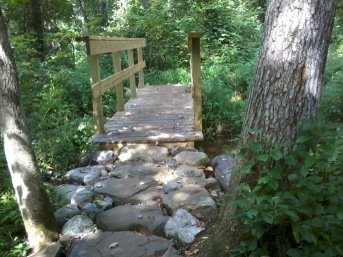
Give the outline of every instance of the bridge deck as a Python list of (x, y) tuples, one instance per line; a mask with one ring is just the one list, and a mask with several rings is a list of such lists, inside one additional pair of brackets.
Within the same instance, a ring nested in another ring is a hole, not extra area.
[(190, 93), (186, 93), (186, 86), (177, 84), (175, 85), (145, 86), (137, 91), (137, 98), (131, 99), (125, 104), (125, 110), (117, 113), (105, 123), (105, 133), (101, 134), (97, 134), (92, 137), (91, 141), (95, 143), (100, 143), (103, 147), (115, 145), (139, 144), (143, 143), (163, 145), (168, 144), (181, 145), (186, 144), (191, 145), (196, 141), (203, 140), (203, 135), (201, 131), (194, 131), (194, 121), (193, 100)]

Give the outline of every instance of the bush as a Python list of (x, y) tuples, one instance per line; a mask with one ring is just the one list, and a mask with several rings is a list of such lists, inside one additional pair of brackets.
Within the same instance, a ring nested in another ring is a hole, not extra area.
[[(273, 256), (277, 257), (288, 256), (294, 257), (317, 256), (327, 257), (343, 255), (343, 196), (343, 124), (330, 124), (319, 118), (317, 121), (304, 121), (295, 144), (287, 143), (281, 144), (261, 143), (254, 141), (250, 141), (247, 147), (242, 148), (241, 153), (244, 159), (248, 160), (241, 173), (246, 177), (242, 181), (249, 181), (249, 176), (259, 176), (256, 184), (243, 183), (237, 188), (234, 201), (229, 204), (239, 208), (234, 218), (242, 220), (244, 226), (243, 239), (239, 248), (235, 250), (234, 256)], [(289, 155), (283, 155), (282, 147), (292, 148), (297, 147)]]

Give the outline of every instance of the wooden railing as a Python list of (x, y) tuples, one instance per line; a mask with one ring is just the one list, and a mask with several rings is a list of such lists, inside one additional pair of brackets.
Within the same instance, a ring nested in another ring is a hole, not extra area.
[[(78, 38), (79, 41), (83, 41), (86, 43), (87, 53), (89, 61), (93, 110), (95, 133), (105, 133), (104, 125), (105, 119), (103, 113), (102, 95), (110, 89), (115, 88), (115, 92), (117, 106), (117, 110), (120, 111), (124, 110), (123, 80), (130, 79), (130, 84), (131, 98), (136, 98), (136, 91), (135, 74), (139, 73), (139, 80), (138, 87), (144, 87), (144, 79), (143, 68), (147, 65), (143, 59), (142, 48), (146, 46), (146, 40), (143, 38), (134, 38), (130, 39), (126, 38), (101, 37), (97, 36), (85, 36), (87, 37)], [(100, 80), (100, 74), (99, 55), (108, 53), (112, 53), (114, 71), (112, 75), (104, 79)], [(121, 71), (121, 62), (120, 55), (122, 51), (127, 51), (128, 63), (129, 67)], [(138, 63), (134, 64), (134, 49), (136, 49)]]
[(200, 46), (200, 42), (201, 34), (195, 33), (197, 34), (188, 34), (188, 48), (191, 55), (191, 59), (190, 63), (191, 69), (191, 90), (193, 99), (194, 119), (194, 129), (197, 131), (202, 131), (202, 101), (201, 78), (201, 65)]

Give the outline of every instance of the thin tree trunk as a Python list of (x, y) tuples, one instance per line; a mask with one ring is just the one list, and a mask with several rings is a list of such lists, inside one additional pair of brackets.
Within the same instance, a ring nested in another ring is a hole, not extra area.
[[(294, 141), (301, 119), (306, 118), (312, 118), (315, 114), (319, 104), (322, 84), (323, 74), (336, 8), (339, 0), (314, 0), (310, 1), (294, 0), (270, 0), (267, 8), (264, 33), (260, 49), (259, 58), (252, 91), (250, 95), (248, 107), (243, 127), (243, 131), (248, 128), (260, 131), (262, 135), (272, 142)], [(204, 255), (208, 257), (225, 257), (230, 256), (229, 251), (239, 246), (242, 233), (242, 225), (239, 221), (230, 219), (235, 212), (234, 208), (227, 207), (230, 198), (223, 205), (219, 218)], [(231, 193), (241, 180), (239, 174), (235, 174), (230, 186)], [(249, 178), (249, 182), (253, 184), (258, 180), (257, 174)]]
[(45, 56), (44, 49), (43, 27), (42, 13), (41, 10), (41, 0), (31, 0), (31, 15), (32, 15), (31, 19), (32, 21), (31, 28), (35, 34), (34, 37), (35, 37), (35, 41), (34, 46), (37, 52), (37, 57), (39, 57), (41, 61), (44, 61)]
[(42, 246), (49, 243), (58, 238), (58, 231), (52, 208), (50, 204), (48, 196), (38, 170), (36, 161), (28, 135), (24, 119), (23, 109), (21, 105), (21, 100), (18, 77), (5, 26), (0, 8), (0, 121), (1, 135), (3, 139), (6, 158), (17, 200), (29, 241), (34, 250), (38, 250)]

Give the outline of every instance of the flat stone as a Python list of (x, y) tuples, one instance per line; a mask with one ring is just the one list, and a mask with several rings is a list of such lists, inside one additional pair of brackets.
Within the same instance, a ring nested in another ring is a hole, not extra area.
[(136, 231), (145, 235), (151, 235), (164, 236), (164, 227), (168, 220), (168, 217), (164, 216), (161, 209), (157, 206), (153, 205), (127, 205), (123, 206), (118, 206), (103, 212), (97, 215), (96, 222), (98, 228), (104, 231)]
[(176, 253), (177, 250), (171, 246), (169, 246), (169, 247), (165, 253), (164, 253), (162, 257), (179, 257), (181, 256)]
[(211, 190), (220, 189), (220, 185), (218, 181), (214, 178), (211, 178), (211, 177), (207, 179), (202, 178), (190, 177), (183, 177), (181, 180), (181, 185), (184, 187), (191, 185), (197, 185), (205, 188), (206, 189)]
[(129, 231), (117, 232), (113, 232), (107, 231), (103, 232), (99, 231), (98, 233), (88, 235), (82, 238), (79, 243), (73, 245), (67, 257), (101, 257), (99, 256), (108, 257), (112, 256), (119, 257), (162, 257), (172, 243), (168, 240), (154, 235), (148, 236), (139, 235)]
[(153, 163), (141, 161), (126, 161), (122, 162), (117, 162), (110, 173), (110, 177), (121, 178), (129, 177), (136, 178), (143, 178), (141, 177), (155, 179), (162, 173), (168, 172), (169, 168), (165, 165), (160, 165)]
[(129, 204), (137, 204), (141, 203), (139, 196), (137, 199), (137, 194), (142, 192), (155, 185), (155, 181), (148, 179), (122, 178), (122, 179), (110, 178), (100, 182), (97, 182), (94, 186), (94, 190), (96, 193), (111, 197), (115, 206)]
[(168, 149), (164, 147), (155, 146), (137, 145), (128, 145), (130, 146), (125, 146), (120, 152), (118, 159), (123, 162), (124, 161), (132, 161), (141, 160), (149, 162), (161, 162), (165, 161), (168, 157)]
[(81, 186), (70, 184), (63, 184), (65, 185), (60, 185), (55, 188), (55, 190), (56, 194), (63, 204), (70, 204), (72, 196), (74, 195), (78, 188), (83, 187)]
[(170, 236), (177, 235), (182, 242), (185, 243), (191, 243), (195, 240), (195, 236), (203, 230), (204, 230), (204, 227), (198, 225), (201, 224), (198, 219), (197, 219), (184, 209), (179, 209), (167, 223), (164, 229), (165, 231), (166, 236)]
[(186, 165), (182, 165), (176, 169), (175, 172), (174, 172), (177, 177), (190, 177), (205, 178), (205, 174), (204, 174), (203, 170), (197, 168), (192, 166)]
[(176, 155), (175, 158), (177, 160), (178, 164), (182, 164), (192, 166), (198, 167), (207, 166), (210, 164), (210, 160), (206, 154), (202, 152), (193, 152), (185, 151)]
[(234, 158), (227, 154), (223, 154), (225, 155), (220, 155), (215, 157), (212, 161), (212, 166), (214, 170), (215, 177), (222, 186), (225, 191), (227, 191), (230, 181), (232, 173), (236, 163)]
[(215, 203), (208, 193), (205, 189), (199, 186), (192, 185), (188, 186), (181, 188), (181, 189), (163, 196), (162, 200), (165, 207), (172, 215), (179, 209), (184, 209), (191, 213), (195, 217), (202, 220), (208, 220), (215, 221), (218, 215), (218, 211)]
[(107, 176), (108, 174), (106, 167), (102, 165), (95, 165), (97, 166), (93, 166), (79, 167), (72, 170), (68, 171), (64, 177), (70, 183), (86, 185), (93, 185), (98, 181), (100, 180), (101, 176)]
[(69, 204), (65, 206), (58, 209), (55, 213), (55, 218), (58, 224), (62, 227), (68, 220), (77, 215), (81, 214), (81, 212), (78, 208), (77, 205)]
[(171, 152), (171, 157), (174, 157), (178, 154), (184, 151), (197, 152), (198, 152), (198, 150), (192, 147), (184, 147), (180, 146), (182, 147), (177, 147), (172, 149)]
[(71, 219), (67, 222), (65, 224), (62, 229), (62, 234), (70, 236), (87, 234), (93, 232), (96, 228), (91, 219), (85, 216), (81, 215), (76, 215)]

